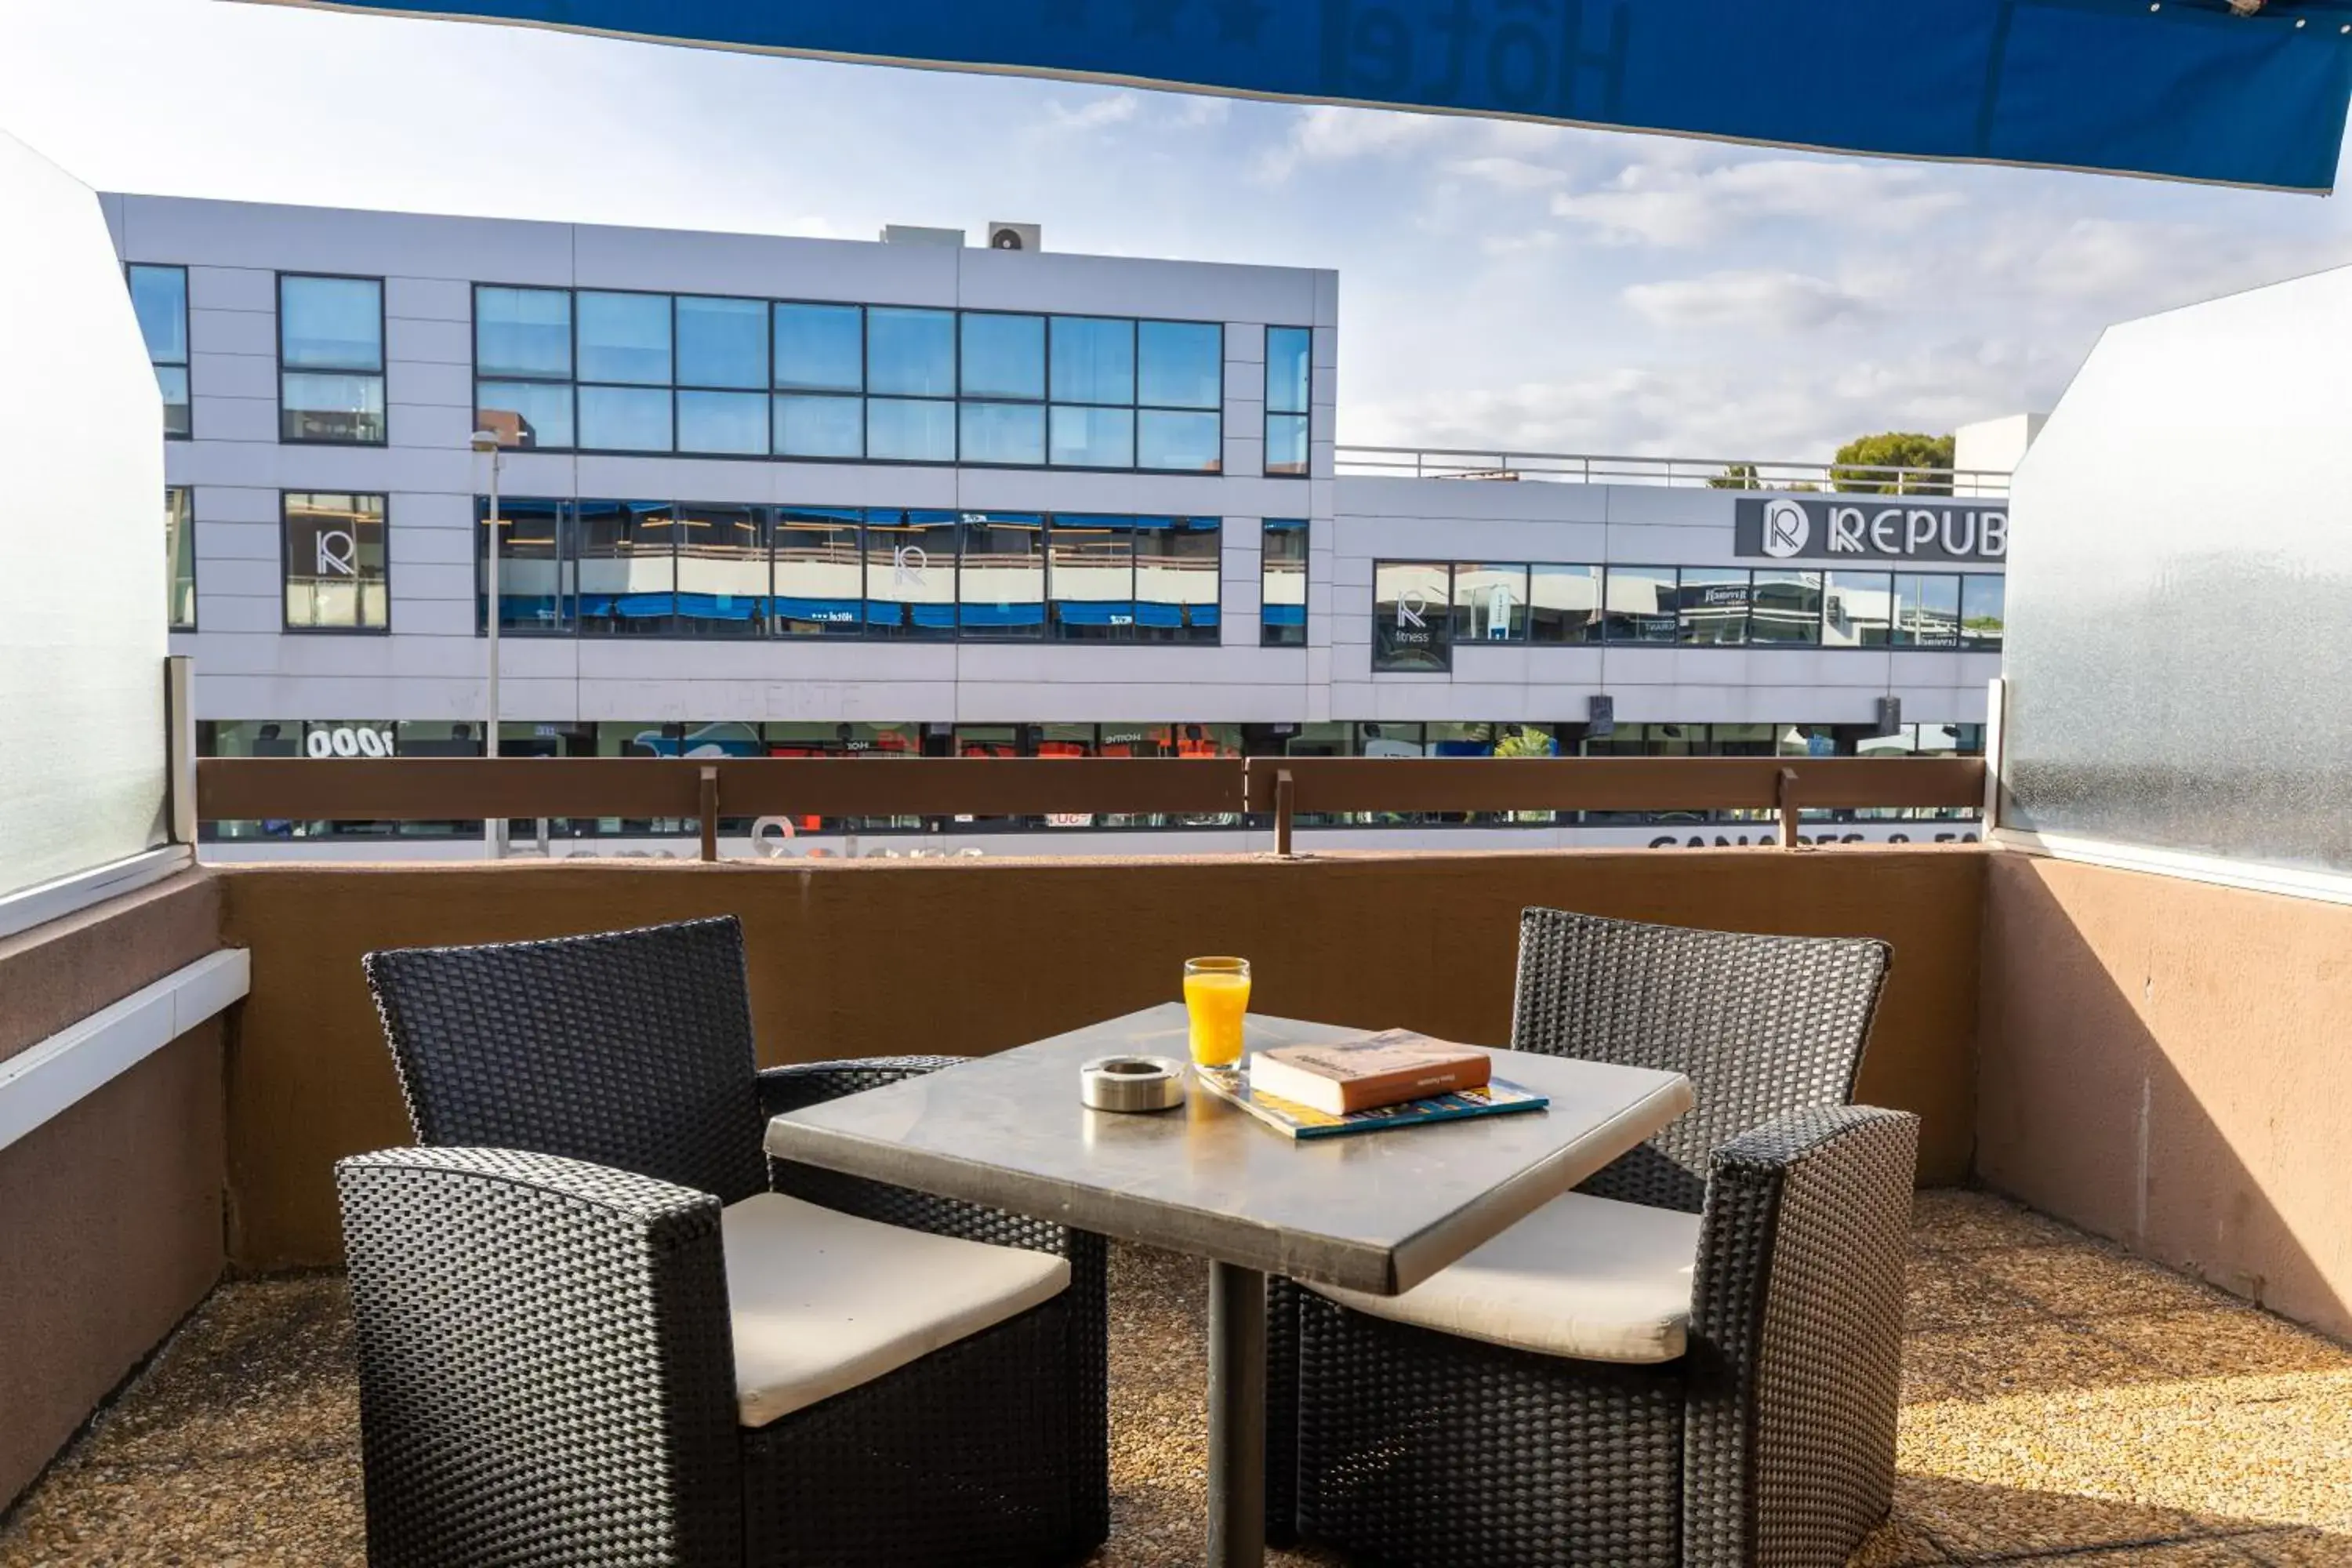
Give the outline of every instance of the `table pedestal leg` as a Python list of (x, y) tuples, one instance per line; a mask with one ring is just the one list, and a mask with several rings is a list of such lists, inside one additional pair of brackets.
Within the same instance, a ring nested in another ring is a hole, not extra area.
[(1266, 1389), (1265, 1277), (1261, 1271), (1212, 1261), (1209, 1291), (1209, 1413), (1207, 1568), (1263, 1568), (1265, 1548), (1265, 1456)]

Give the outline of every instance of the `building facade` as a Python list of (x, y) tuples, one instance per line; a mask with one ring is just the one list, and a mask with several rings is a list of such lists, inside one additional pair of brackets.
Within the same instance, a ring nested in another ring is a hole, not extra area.
[[(173, 651), (194, 656), (201, 744), (213, 754), (467, 754), (483, 749), (492, 576), (500, 637), (500, 752), (562, 755), (1678, 754), (1971, 751), (1999, 657), (2006, 505), (1998, 496), (1795, 494), (1454, 469), (1443, 478), (1353, 471), (1335, 444), (1339, 277), (1333, 272), (970, 247), (935, 230), (870, 244), (115, 195), (104, 203), (165, 396)], [(378, 838), (368, 830), (257, 823), (224, 831), (264, 848)], [(1546, 821), (1496, 829), (1620, 837), (1654, 824)], [(643, 838), (659, 825), (565, 824), (558, 836)], [(803, 821), (782, 828), (825, 843), (845, 825)], [(1192, 824), (1194, 847), (1238, 826)], [(953, 839), (959, 824), (896, 825)]]

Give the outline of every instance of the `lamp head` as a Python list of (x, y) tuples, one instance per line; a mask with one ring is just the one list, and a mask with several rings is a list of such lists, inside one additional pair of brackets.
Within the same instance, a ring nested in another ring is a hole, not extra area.
[(468, 439), (471, 449), (477, 452), (495, 452), (500, 449), (504, 444), (495, 432), (486, 429), (476, 429)]

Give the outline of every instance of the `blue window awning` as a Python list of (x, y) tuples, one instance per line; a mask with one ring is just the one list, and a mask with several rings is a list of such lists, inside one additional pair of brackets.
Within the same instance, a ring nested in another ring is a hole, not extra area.
[(1306, 102), (1358, 104), (1657, 132), (1747, 142), (1922, 158), (2049, 166), (2307, 191), (2332, 187), (2352, 79), (2352, 11), (2344, 0), (2274, 0), (2242, 17), (2220, 0), (276, 0), (340, 9), (529, 25), (805, 57), (1110, 81)]

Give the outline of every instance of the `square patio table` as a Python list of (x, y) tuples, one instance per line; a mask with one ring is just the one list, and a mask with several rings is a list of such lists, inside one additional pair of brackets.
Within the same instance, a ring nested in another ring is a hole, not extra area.
[[(1549, 1096), (1548, 1110), (1294, 1142), (1196, 1084), (1181, 1108), (1136, 1114), (1089, 1110), (1077, 1098), (1080, 1064), (1114, 1053), (1188, 1057), (1186, 1009), (1172, 1002), (945, 1069), (773, 1118), (764, 1142), (771, 1155), (1204, 1258), (1210, 1262), (1209, 1512), (1206, 1561), (1213, 1568), (1255, 1568), (1264, 1562), (1265, 1288), (1267, 1272), (1382, 1295), (1405, 1292), (1654, 1135), (1693, 1105), (1693, 1089), (1682, 1074), (1495, 1049), (1494, 1075)], [(1248, 1049), (1360, 1037), (1360, 1029), (1250, 1015), (1244, 1026)]]

